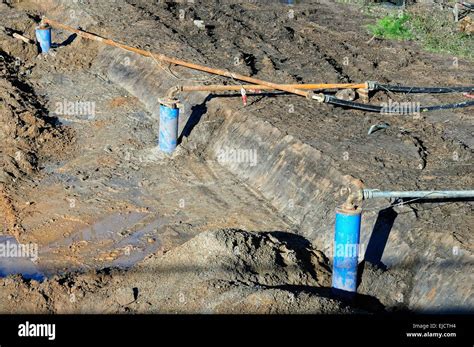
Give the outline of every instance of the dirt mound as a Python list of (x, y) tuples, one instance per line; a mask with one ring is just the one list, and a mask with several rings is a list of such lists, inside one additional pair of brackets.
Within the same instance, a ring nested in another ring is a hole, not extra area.
[(184, 269), (189, 269), (191, 273), (200, 273), (201, 279), (203, 270), (207, 277), (238, 281), (247, 285), (256, 284), (264, 286), (293, 285), (318, 286), (328, 286), (330, 282), (330, 271), (327, 265), (327, 260), (321, 252), (314, 250), (307, 240), (299, 236), (282, 232), (268, 232), (255, 234), (244, 231), (227, 230), (216, 232), (209, 232), (201, 234), (164, 256), (158, 267), (165, 269), (174, 264), (178, 264)]
[(49, 158), (52, 154), (63, 153), (65, 148), (72, 138), (71, 132), (62, 127), (55, 124), (55, 119), (48, 117), (47, 112), (42, 106), (40, 99), (34, 92), (32, 87), (23, 79), (15, 59), (4, 52), (0, 51), (0, 153), (0, 202), (7, 214), (6, 219), (8, 223), (6, 230), (18, 234), (19, 227), (12, 216), (14, 209), (8, 197), (13, 188), (13, 182), (32, 174), (38, 168), (39, 158)]
[[(101, 271), (87, 274), (78, 274), (52, 278), (41, 283), (9, 277), (1, 280), (0, 308), (4, 312), (53, 312), (57, 313), (76, 312), (116, 313), (122, 312), (153, 313), (297, 313), (347, 313), (355, 311), (331, 297), (327, 289), (331, 277), (327, 262), (322, 254), (311, 247), (307, 240), (296, 235), (280, 232), (268, 232), (256, 233), (237, 230), (221, 230), (210, 232), (205, 232), (163, 255), (151, 257), (131, 271), (105, 269)], [(39, 297), (34, 301), (28, 296), (33, 292)]]

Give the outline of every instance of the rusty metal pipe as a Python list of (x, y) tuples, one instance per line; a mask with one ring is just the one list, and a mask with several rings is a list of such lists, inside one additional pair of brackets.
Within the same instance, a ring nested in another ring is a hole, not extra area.
[(217, 69), (185, 61), (175, 58), (166, 56), (158, 53), (154, 53), (122, 44), (106, 38), (77, 29), (47, 18), (43, 18), (43, 23), (48, 24), (53, 27), (74, 33), (81, 37), (99, 42), (144, 56), (153, 58), (173, 64), (183, 66), (192, 69), (243, 81), (258, 85), (261, 85), (278, 90), (284, 91), (311, 99), (321, 100), (320, 96), (316, 96), (310, 91), (304, 91), (296, 88), (258, 79), (221, 69)]
[[(276, 90), (274, 88), (263, 85), (255, 85), (204, 85), (182, 86), (178, 85), (170, 88), (166, 94), (168, 99), (173, 99), (181, 92), (187, 92), (204, 91), (208, 92), (229, 91), (239, 91), (242, 89), (250, 91), (255, 90)], [(280, 86), (296, 88), (303, 90), (315, 90), (338, 89), (352, 89), (367, 88), (368, 83), (360, 83), (358, 84), (350, 83), (344, 84), (283, 84)]]
[[(265, 85), (197, 85), (195, 86), (184, 86), (180, 87), (181, 91), (187, 92), (194, 91), (237, 91), (242, 89), (249, 90), (272, 90), (276, 89)], [(311, 90), (338, 89), (352, 89), (367, 88), (367, 83), (363, 83), (359, 84), (281, 84), (280, 86), (299, 89), (306, 90)]]

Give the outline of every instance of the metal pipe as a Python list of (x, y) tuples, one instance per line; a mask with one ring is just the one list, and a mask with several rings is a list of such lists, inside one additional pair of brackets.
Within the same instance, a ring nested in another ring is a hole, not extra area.
[(375, 198), (409, 198), (432, 199), (442, 199), (465, 198), (474, 198), (474, 190), (468, 190), (448, 191), (444, 190), (436, 191), (382, 191), (375, 189), (363, 189), (363, 199), (365, 200)]
[(144, 56), (167, 62), (173, 64), (183, 66), (192, 69), (244, 81), (258, 85), (263, 85), (278, 90), (284, 91), (322, 102), (321, 95), (315, 95), (310, 91), (304, 91), (291, 87), (258, 79), (221, 69), (216, 69), (166, 56), (158, 53), (154, 53), (122, 44), (116, 42), (112, 40), (74, 28), (50, 19), (44, 18), (43, 23), (48, 24), (53, 27), (74, 33), (84, 38), (96, 41)]
[[(274, 88), (263, 85), (202, 85), (184, 86), (178, 85), (170, 88), (166, 94), (166, 97), (172, 99), (176, 98), (178, 93), (183, 92), (206, 91), (206, 92), (227, 91), (235, 91), (250, 90), (248, 91), (257, 90), (275, 90)], [(303, 90), (308, 90), (341, 89), (357, 89), (368, 86), (368, 82), (366, 83), (362, 83), (356, 84), (352, 83), (340, 84), (283, 84), (280, 86), (295, 88)]]
[[(194, 91), (237, 91), (242, 89), (249, 90), (272, 90), (276, 89), (265, 85), (199, 85), (195, 86), (182, 86), (181, 90), (185, 92)], [(353, 89), (366, 88), (368, 83), (355, 84), (350, 84), (283, 84), (279, 86), (294, 88), (310, 90), (325, 89)]]

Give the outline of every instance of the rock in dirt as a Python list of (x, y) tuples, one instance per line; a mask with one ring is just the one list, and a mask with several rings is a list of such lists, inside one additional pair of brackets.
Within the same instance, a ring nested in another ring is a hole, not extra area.
[(460, 21), (459, 26), (460, 31), (470, 35), (474, 34), (474, 21), (471, 17), (467, 16)]

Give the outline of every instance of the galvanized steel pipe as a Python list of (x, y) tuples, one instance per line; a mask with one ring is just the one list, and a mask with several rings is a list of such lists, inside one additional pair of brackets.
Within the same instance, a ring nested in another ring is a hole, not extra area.
[(443, 199), (466, 198), (474, 198), (474, 190), (457, 190), (451, 191), (447, 190), (431, 191), (382, 191), (375, 189), (363, 189), (363, 199), (365, 200), (375, 198), (409, 198), (432, 199)]

